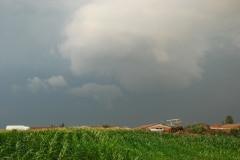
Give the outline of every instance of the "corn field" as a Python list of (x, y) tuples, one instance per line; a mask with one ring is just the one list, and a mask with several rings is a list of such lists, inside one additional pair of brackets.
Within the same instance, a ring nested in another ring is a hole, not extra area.
[(231, 160), (240, 160), (240, 138), (230, 136), (208, 135), (188, 135), (180, 134), (156, 133), (138, 130), (122, 129), (104, 129), (82, 128), (68, 128), (64, 129), (35, 130), (23, 131), (0, 131), (0, 160), (28, 160), (32, 159), (41, 160), (162, 160)]

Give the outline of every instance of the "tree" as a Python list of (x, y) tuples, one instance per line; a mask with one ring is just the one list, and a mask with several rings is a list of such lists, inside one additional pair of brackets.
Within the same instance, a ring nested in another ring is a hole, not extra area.
[(58, 126), (60, 127), (65, 127), (64, 121), (63, 123)]
[(226, 124), (233, 124), (234, 122), (232, 116), (228, 115), (227, 114), (225, 121)]

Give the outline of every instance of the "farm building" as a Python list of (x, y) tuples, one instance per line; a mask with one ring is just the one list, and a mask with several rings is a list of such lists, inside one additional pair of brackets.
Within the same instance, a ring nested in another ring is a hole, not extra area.
[(171, 128), (172, 127), (159, 123), (150, 123), (152, 124), (147, 124), (136, 127), (137, 129), (141, 129), (153, 131), (162, 132), (168, 132)]
[(217, 130), (227, 130), (236, 129), (240, 129), (240, 123), (235, 123), (237, 124), (214, 124), (210, 125), (210, 129)]
[(7, 127), (6, 125), (6, 130), (28, 130), (31, 128), (29, 126), (19, 125), (8, 125)]

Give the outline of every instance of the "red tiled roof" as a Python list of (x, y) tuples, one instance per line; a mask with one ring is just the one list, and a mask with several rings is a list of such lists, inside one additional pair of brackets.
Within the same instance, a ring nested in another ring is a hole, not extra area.
[(213, 129), (229, 129), (240, 128), (240, 123), (237, 123), (233, 124), (214, 124), (210, 125), (210, 128)]

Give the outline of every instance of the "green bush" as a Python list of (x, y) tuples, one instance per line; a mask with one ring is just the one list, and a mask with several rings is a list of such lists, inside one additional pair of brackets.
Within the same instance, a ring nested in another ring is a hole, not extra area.
[(105, 124), (101, 126), (103, 127), (101, 128), (110, 128), (112, 126)]
[(230, 134), (236, 137), (240, 136), (239, 135), (239, 129), (234, 128), (236, 129), (231, 129), (230, 132)]
[(219, 136), (224, 136), (229, 135), (226, 131), (218, 130), (218, 132), (217, 130), (215, 134)]
[(201, 134), (205, 133), (206, 129), (204, 128), (204, 124), (202, 123), (194, 123), (190, 125), (187, 125), (183, 128), (185, 128), (185, 130), (191, 131), (189, 132), (197, 134)]

